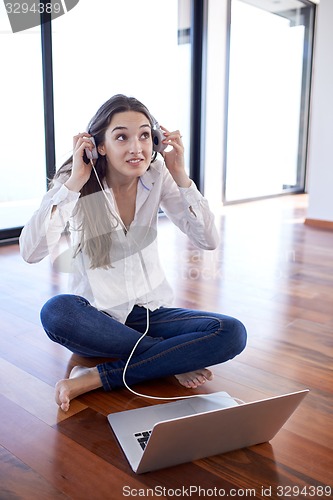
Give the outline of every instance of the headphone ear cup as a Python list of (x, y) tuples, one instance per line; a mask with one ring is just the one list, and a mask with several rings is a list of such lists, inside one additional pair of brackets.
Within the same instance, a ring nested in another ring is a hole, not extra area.
[[(85, 153), (88, 159), (89, 160), (99, 159), (98, 158), (98, 153), (95, 142), (94, 137), (89, 137), (89, 138), (93, 145), (94, 146), (92, 150), (91, 151), (87, 148), (85, 148)], [(89, 163), (89, 161), (87, 162)]]
[(166, 149), (167, 145), (162, 142), (165, 138), (165, 137), (161, 129), (162, 128), (153, 128), (152, 131), (153, 151), (160, 153), (161, 153)]

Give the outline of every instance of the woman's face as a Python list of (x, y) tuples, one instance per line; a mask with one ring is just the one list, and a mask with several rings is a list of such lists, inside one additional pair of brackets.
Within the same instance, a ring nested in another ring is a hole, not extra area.
[(134, 111), (115, 113), (105, 133), (105, 139), (103, 144), (98, 146), (99, 154), (106, 155), (109, 173), (116, 179), (124, 181), (141, 176), (148, 168), (151, 162), (152, 152), (153, 147), (152, 140), (151, 126), (149, 120), (144, 114)]

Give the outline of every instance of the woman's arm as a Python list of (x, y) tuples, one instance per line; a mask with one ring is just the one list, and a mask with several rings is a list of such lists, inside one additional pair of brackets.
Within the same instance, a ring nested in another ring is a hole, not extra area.
[(198, 190), (193, 181), (190, 180), (190, 186), (186, 188), (177, 186), (177, 185), (167, 169), (164, 167), (163, 176), (163, 184), (161, 201), (160, 205), (162, 209), (174, 224), (178, 226), (190, 239), (194, 244), (200, 248), (211, 250), (215, 249), (219, 242), (219, 238), (217, 230), (215, 226), (214, 215), (210, 210), (208, 202)]
[(89, 133), (85, 132), (74, 136), (73, 141), (73, 151), (72, 164), (69, 171), (58, 178), (54, 186), (44, 197), (39, 208), (32, 217), (23, 229), (20, 238), (20, 249), (22, 257), (29, 263), (33, 263), (38, 262), (51, 253), (58, 243), (77, 202), (80, 196), (80, 190), (88, 180), (91, 174), (91, 164), (86, 164), (83, 160), (84, 150), (93, 148)]
[(71, 216), (80, 194), (77, 192), (71, 191), (61, 182), (57, 182), (55, 186), (45, 194), (39, 208), (33, 215), (23, 229), (19, 241), (21, 254), (24, 260), (30, 263), (35, 263), (40, 261), (46, 256), (50, 254), (59, 241), (62, 234)]
[(201, 194), (193, 182), (186, 173), (184, 162), (184, 148), (179, 130), (170, 132), (162, 126), (165, 137), (164, 144), (172, 145), (172, 150), (164, 153), (164, 157), (166, 168), (164, 174), (162, 199), (161, 206), (170, 219), (188, 236), (195, 245), (204, 249), (215, 249), (219, 241), (218, 234), (214, 222), (214, 216), (209, 207), (208, 202)]
[(190, 187), (191, 181), (187, 174), (185, 170), (184, 153), (184, 147), (182, 141), (182, 137), (179, 130), (174, 131), (170, 132), (163, 127), (161, 127), (165, 136), (165, 140), (163, 142), (165, 145), (172, 146), (171, 150), (163, 154), (166, 165), (172, 177), (178, 186), (182, 188), (186, 188)]

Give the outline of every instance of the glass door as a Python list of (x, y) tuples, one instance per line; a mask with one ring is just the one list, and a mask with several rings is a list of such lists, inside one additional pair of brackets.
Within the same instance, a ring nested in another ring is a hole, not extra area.
[(4, 239), (10, 239), (13, 233), (18, 233), (15, 229), (22, 227), (37, 208), (46, 189), (44, 122), (41, 51), (41, 36), (39, 27), (16, 33), (12, 33), (8, 18), (2, 2), (0, 8), (0, 45), (2, 74), (0, 92), (0, 107), (1, 111), (0, 132), (1, 155), (0, 210), (0, 232)]
[(224, 203), (275, 195), (287, 192), (301, 192), (304, 188), (309, 91), (312, 50), (313, 8), (307, 1), (291, 0), (231, 0), (230, 63), (229, 71), (227, 137), (224, 188)]

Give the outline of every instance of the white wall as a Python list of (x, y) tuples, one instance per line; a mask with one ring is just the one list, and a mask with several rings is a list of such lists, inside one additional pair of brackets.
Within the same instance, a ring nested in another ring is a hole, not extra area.
[(333, 221), (333, 28), (333, 0), (321, 0), (317, 9), (317, 13), (313, 79), (312, 84), (312, 92), (310, 124), (308, 171), (308, 182), (309, 204), (307, 218), (328, 221)]

